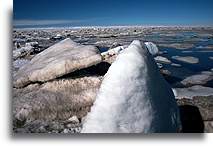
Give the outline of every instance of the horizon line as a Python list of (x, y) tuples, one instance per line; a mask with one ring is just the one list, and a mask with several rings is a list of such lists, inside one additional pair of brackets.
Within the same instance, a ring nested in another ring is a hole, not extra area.
[(19, 30), (26, 29), (30, 29), (28, 30), (33, 29), (81, 29), (98, 28), (127, 28), (142, 27), (146, 28), (159, 27), (190, 27), (194, 28), (199, 27), (205, 27), (209, 28), (213, 27), (213, 25), (95, 25), (79, 26), (58, 26), (52, 27), (54, 26), (50, 27), (51, 26), (43, 27), (24, 27), (18, 26), (18, 27), (13, 25), (13, 29), (17, 29)]

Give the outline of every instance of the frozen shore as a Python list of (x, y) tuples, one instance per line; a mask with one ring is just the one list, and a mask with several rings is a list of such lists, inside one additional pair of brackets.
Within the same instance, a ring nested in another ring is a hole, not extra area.
[[(12, 67), (14, 79), (13, 92), (13, 131), (19, 133), (77, 133), (81, 131), (82, 123), (96, 98), (96, 95), (109, 68), (115, 62), (117, 57), (125, 50), (134, 39), (139, 39), (141, 43), (149, 41), (150, 51), (158, 64), (161, 73), (168, 83), (176, 89), (178, 93), (176, 97), (179, 108), (181, 108), (181, 121), (185, 122), (185, 107), (190, 109), (189, 105), (194, 107), (200, 114), (203, 124), (203, 130), (199, 128), (199, 132), (209, 132), (213, 129), (211, 125), (213, 119), (210, 115), (213, 109), (208, 106), (212, 104), (213, 96), (211, 93), (212, 85), (212, 60), (208, 57), (213, 57), (211, 50), (203, 47), (207, 47), (209, 45), (201, 46), (197, 45), (198, 42), (207, 43), (212, 41), (212, 35), (213, 31), (211, 28), (169, 27), (137, 27), (124, 27), (116, 28), (112, 27), (94, 28), (56, 29), (14, 29), (13, 34), (13, 62)], [(199, 62), (195, 59), (187, 59), (183, 62), (173, 59), (172, 56), (176, 56), (172, 51), (184, 54), (178, 57), (186, 57), (190, 56), (199, 59)], [(172, 44), (172, 49), (168, 46), (160, 47), (159, 44)], [(196, 85), (200, 85), (199, 93), (193, 93), (196, 89)], [(186, 38), (180, 33), (190, 33)], [(174, 46), (186, 46), (176, 50)], [(207, 57), (202, 58), (204, 49)], [(73, 41), (61, 42), (67, 38)], [(72, 59), (81, 64), (73, 64)], [(173, 44), (181, 41), (185, 42), (182, 44)], [(189, 131), (198, 130), (188, 128)], [(107, 51), (101, 53), (101, 49)], [(191, 48), (196, 46), (200, 48)], [(71, 56), (71, 65), (69, 62)], [(58, 47), (55, 48), (56, 43)], [(188, 132), (186, 130), (181, 132)], [(57, 52), (50, 51), (56, 50)], [(193, 71), (195, 69), (199, 71)]]

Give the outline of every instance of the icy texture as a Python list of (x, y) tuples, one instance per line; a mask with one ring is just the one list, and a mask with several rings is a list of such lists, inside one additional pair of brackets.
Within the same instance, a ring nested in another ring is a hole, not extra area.
[(187, 63), (191, 64), (195, 64), (199, 63), (199, 59), (195, 57), (189, 56), (182, 56), (184, 57), (178, 56), (172, 56), (173, 59)]
[(116, 55), (120, 53), (124, 48), (125, 50), (125, 46), (120, 46), (113, 48), (108, 50), (108, 51), (101, 53), (102, 56), (110, 55), (113, 56), (111, 55)]
[(185, 98), (192, 99), (194, 98), (192, 97), (199, 96), (208, 96), (213, 95), (213, 88), (201, 86), (202, 85), (197, 85), (187, 88), (174, 88), (173, 91), (175, 95), (176, 98), (179, 99)]
[(166, 64), (170, 64), (172, 62), (170, 60), (165, 57), (159, 56), (158, 56), (154, 58), (155, 60), (155, 61)]
[(15, 50), (13, 50), (13, 58), (16, 59), (21, 57), (29, 53), (33, 50), (33, 47), (29, 44), (27, 44), (23, 47), (19, 48)]
[(182, 84), (185, 85), (201, 85), (205, 84), (210, 81), (213, 80), (213, 73), (211, 72), (204, 72), (206, 71), (202, 72), (202, 73), (190, 76), (181, 81)]
[(23, 87), (31, 83), (38, 82), (43, 82), (54, 79), (58, 77), (62, 76), (80, 69), (86, 68), (99, 63), (103, 60), (102, 59), (99, 51), (95, 46), (87, 45), (81, 45), (74, 42), (71, 39), (67, 38), (46, 49), (42, 52), (38, 54), (34, 57), (32, 59), (29, 63), (20, 68), (14, 78), (14, 86), (18, 88)]
[(109, 55), (119, 54), (121, 51), (122, 50), (125, 48), (123, 46), (119, 46), (114, 48), (113, 48), (107, 51)]
[(141, 133), (164, 132), (177, 132), (180, 124), (178, 108), (171, 88), (160, 74), (156, 64), (153, 58), (146, 49), (145, 45), (141, 46), (139, 41), (136, 40), (131, 43), (129, 47), (123, 50), (123, 52), (119, 54), (115, 62), (111, 66), (105, 76), (91, 111), (87, 116), (84, 123), (82, 131), (84, 133)]
[(181, 65), (176, 63), (172, 63), (171, 66), (177, 67), (181, 67)]
[(153, 43), (151, 42), (145, 42), (145, 44), (147, 48), (152, 55), (156, 55), (159, 51), (158, 47)]
[(24, 46), (30, 46), (35, 47), (33, 46), (38, 46), (38, 42), (29, 42), (24, 44), (26, 45)]
[(159, 69), (160, 67), (160, 69), (164, 67), (163, 66), (161, 63), (157, 63)]
[(19, 121), (30, 120), (42, 120), (46, 121), (57, 120), (64, 120), (68, 119), (72, 116), (75, 115), (80, 118), (86, 115), (94, 101), (98, 90), (100, 86), (101, 81), (99, 77), (95, 77), (89, 76), (91, 77), (86, 77), (71, 79), (63, 79), (55, 80), (47, 82), (42, 85), (36, 84), (31, 84), (27, 86), (22, 89), (18, 89), (14, 88), (13, 91), (13, 115), (14, 119), (18, 119)]
[(18, 59), (13, 62), (13, 66), (16, 68), (19, 68), (25, 65), (30, 61), (26, 59)]

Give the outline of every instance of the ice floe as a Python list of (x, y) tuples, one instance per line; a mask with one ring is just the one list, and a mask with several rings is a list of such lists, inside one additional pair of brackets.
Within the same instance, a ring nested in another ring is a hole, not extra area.
[(163, 64), (159, 63), (157, 63), (158, 68), (161, 68), (159, 69), (163, 68)]
[(185, 98), (192, 99), (194, 98), (192, 97), (199, 96), (208, 96), (213, 95), (213, 88), (201, 86), (202, 85), (196, 85), (191, 87), (185, 88), (173, 88), (173, 92), (174, 92), (176, 98), (179, 99)]
[(108, 51), (109, 55), (119, 54), (125, 47), (123, 46), (120, 46), (113, 48), (109, 50)]
[(13, 59), (16, 59), (26, 55), (33, 51), (34, 47), (29, 44), (26, 44), (24, 47), (18, 48), (15, 50), (13, 50)]
[(159, 44), (160, 47), (174, 48), (177, 49), (183, 49), (181, 50), (192, 48), (194, 47), (194, 44), (182, 43), (184, 44), (178, 43), (173, 43), (171, 44)]
[(29, 46), (36, 47), (40, 44), (37, 42), (29, 42), (25, 44), (25, 46)]
[(213, 45), (209, 45), (205, 46), (199, 46), (195, 48), (199, 49), (213, 49)]
[(211, 72), (202, 72), (199, 74), (193, 75), (188, 77), (181, 81), (182, 84), (187, 86), (192, 85), (200, 85), (205, 84), (209, 81), (213, 80), (213, 73)]
[(165, 57), (161, 56), (158, 56), (154, 58), (156, 62), (158, 62), (166, 64), (170, 64), (172, 62), (170, 60)]
[(181, 67), (181, 65), (176, 63), (172, 63), (171, 66), (177, 67)]
[(19, 70), (14, 78), (14, 86), (17, 87), (23, 87), (33, 82), (44, 82), (62, 76), (80, 69), (86, 68), (93, 65), (100, 63), (102, 60), (102, 58), (99, 51), (97, 47), (91, 45), (87, 45), (89, 46), (79, 44), (73, 41), (69, 38), (63, 40), (52, 46), (46, 49), (42, 52), (33, 57), (30, 62), (20, 69)]
[(173, 59), (183, 62), (193, 64), (195, 64), (199, 63), (199, 59), (195, 57), (189, 56), (172, 56)]
[(120, 46), (113, 48), (101, 53), (101, 55), (105, 57), (108, 56), (118, 55), (122, 50), (126, 48), (125, 46)]
[(62, 35), (60, 34), (58, 34), (54, 37), (52, 38), (56, 39), (62, 39)]
[(156, 46), (157, 45), (151, 42), (145, 42), (146, 47), (147, 47), (149, 52), (153, 55), (156, 55), (159, 51), (158, 47)]

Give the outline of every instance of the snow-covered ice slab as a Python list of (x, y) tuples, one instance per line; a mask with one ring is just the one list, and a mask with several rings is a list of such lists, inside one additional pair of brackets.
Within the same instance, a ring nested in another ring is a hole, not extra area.
[(54, 79), (77, 70), (91, 66), (101, 62), (102, 58), (99, 51), (97, 47), (93, 46), (88, 46), (77, 44), (77, 43), (72, 41), (72, 40), (68, 38), (50, 47), (42, 52), (38, 54), (27, 64), (20, 68), (16, 75), (15, 74), (14, 82), (14, 86), (17, 87), (22, 87), (33, 82), (43, 82)]
[(119, 54), (122, 50), (126, 48), (125, 46), (120, 46), (113, 48), (101, 53), (102, 56), (111, 55), (115, 55)]
[(173, 92), (174, 92), (176, 98), (179, 99), (185, 98), (192, 99), (194, 98), (192, 97), (199, 96), (208, 96), (213, 95), (213, 88), (201, 86), (202, 85), (196, 85), (191, 87), (185, 88), (173, 88)]
[(195, 64), (199, 63), (199, 59), (195, 57), (189, 56), (172, 56), (173, 59), (187, 63), (194, 64)]
[(145, 44), (148, 50), (152, 55), (156, 55), (159, 51), (158, 47), (156, 46), (157, 45), (151, 42), (145, 42)]
[(141, 45), (140, 41), (135, 40), (125, 49), (119, 54), (115, 62), (110, 67), (104, 78), (91, 111), (84, 120), (82, 132), (85, 133), (142, 133), (165, 132), (177, 132), (180, 126), (179, 113), (175, 98), (171, 88), (161, 75), (157, 66), (153, 58), (144, 45)]
[(155, 60), (155, 61), (166, 64), (171, 64), (171, 61), (165, 57), (161, 56), (158, 56), (154, 58)]
[(205, 84), (209, 81), (213, 80), (213, 74), (210, 70), (209, 72), (202, 72), (199, 74), (193, 75), (188, 77), (181, 81), (182, 84), (187, 86), (190, 85), (201, 85)]

